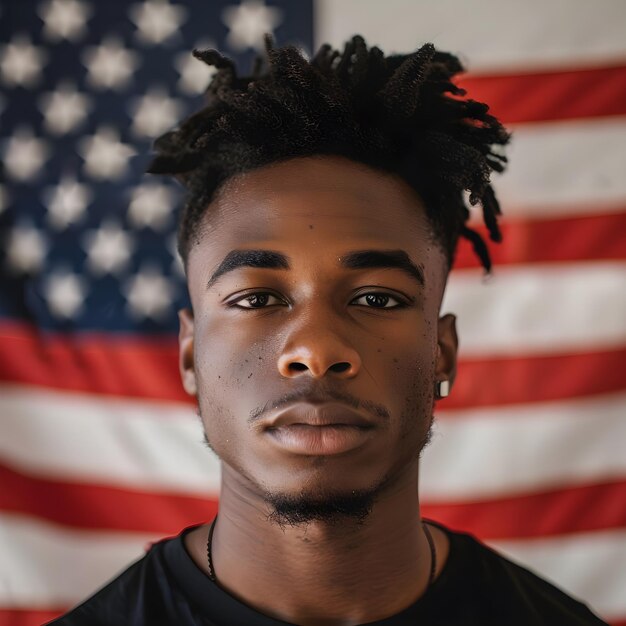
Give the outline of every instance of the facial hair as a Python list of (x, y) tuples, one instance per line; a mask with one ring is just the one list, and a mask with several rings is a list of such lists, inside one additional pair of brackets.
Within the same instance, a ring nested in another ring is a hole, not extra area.
[[(271, 512), (268, 517), (270, 521), (282, 527), (289, 526), (293, 527), (304, 526), (312, 522), (322, 522), (329, 525), (339, 525), (350, 521), (360, 525), (365, 524), (379, 496), (395, 483), (399, 477), (397, 473), (389, 473), (378, 482), (367, 489), (353, 490), (348, 493), (342, 492), (313, 493), (302, 491), (296, 495), (277, 492), (265, 492), (264, 499), (269, 506)], [(430, 426), (424, 439), (420, 442), (416, 456), (418, 460), (424, 449), (431, 441), (433, 420), (431, 420)]]
[[(266, 490), (251, 476), (247, 475), (247, 479), (261, 487), (263, 499), (269, 508), (268, 520), (282, 527), (302, 527), (314, 522), (321, 522), (331, 525), (337, 525), (351, 522), (361, 525), (365, 524), (378, 498), (400, 478), (400, 473), (392, 470), (373, 485), (366, 489), (336, 492), (329, 490), (322, 491), (318, 489), (314, 492), (303, 490), (297, 494)], [(413, 402), (407, 402), (407, 406), (414, 406), (402, 415), (401, 420), (407, 435), (415, 421), (424, 418)], [(425, 435), (416, 447), (415, 458), (419, 459), (423, 450), (431, 442), (434, 417), (431, 413), (428, 429)], [(365, 404), (343, 393), (331, 391), (332, 397), (349, 403), (353, 406), (361, 406)], [(288, 394), (278, 402), (270, 403), (274, 406), (288, 403), (308, 396), (303, 392)], [(388, 418), (390, 413), (382, 406), (367, 403), (367, 408), (381, 417)], [(267, 410), (268, 404), (252, 412), (249, 421), (254, 421)], [(204, 432), (204, 444), (219, 456), (213, 446)], [(198, 416), (201, 408), (198, 404)]]

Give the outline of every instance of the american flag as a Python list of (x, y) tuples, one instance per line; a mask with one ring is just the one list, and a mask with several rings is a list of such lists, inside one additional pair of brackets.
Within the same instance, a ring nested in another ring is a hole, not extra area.
[(180, 384), (177, 366), (176, 311), (188, 298), (173, 235), (182, 192), (175, 184), (144, 175), (152, 140), (199, 106), (212, 70), (190, 56), (192, 47), (217, 47), (248, 69), (266, 31), (281, 44), (293, 42), (309, 54), (326, 41), (338, 46), (356, 32), (388, 52), (410, 52), (426, 41), (461, 55), (470, 71), (460, 82), (474, 99), (486, 101), (513, 131), (509, 172), (494, 182), (504, 210), (504, 244), (492, 247), (496, 272), (487, 280), (468, 248), (462, 243), (442, 310), (458, 313), (461, 348), (458, 378), (450, 398), (440, 403), (434, 440), (424, 455), (421, 490), (424, 515), (473, 534), (577, 596), (614, 625), (626, 623), (626, 229), (626, 4), (621, 0), (472, 0), (299, 0), (160, 0), (100, 2), (77, 0), (5, 0), (0, 3), (0, 152), (3, 161), (0, 213), (0, 625), (39, 625), (77, 603), (140, 556), (149, 543), (211, 518), (217, 509), (220, 465), (203, 444), (200, 423)]

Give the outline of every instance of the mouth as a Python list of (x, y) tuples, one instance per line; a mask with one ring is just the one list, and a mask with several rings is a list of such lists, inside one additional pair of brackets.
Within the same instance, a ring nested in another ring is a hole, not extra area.
[(316, 404), (299, 403), (283, 410), (274, 416), (264, 427), (263, 431), (273, 444), (285, 451), (303, 455), (335, 455), (345, 453), (363, 446), (372, 438), (375, 425), (358, 412), (346, 405), (338, 403)]

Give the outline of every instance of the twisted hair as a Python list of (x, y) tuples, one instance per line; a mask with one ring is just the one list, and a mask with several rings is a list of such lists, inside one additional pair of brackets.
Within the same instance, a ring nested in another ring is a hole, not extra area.
[(309, 62), (294, 46), (275, 47), (270, 37), (266, 36), (266, 54), (256, 58), (250, 76), (238, 76), (234, 63), (215, 50), (194, 50), (194, 56), (217, 69), (206, 93), (207, 106), (155, 141), (156, 155), (148, 169), (150, 173), (175, 175), (187, 188), (187, 200), (179, 218), (178, 247), (185, 262), (198, 233), (198, 225), (220, 186), (230, 177), (274, 162), (312, 155), (339, 155), (401, 177), (419, 193), (436, 237), (452, 266), (458, 236), (468, 238), (487, 272), (491, 265), (486, 243), (478, 233), (467, 226), (470, 205), (480, 204), (490, 240), (501, 241), (498, 224), (499, 206), (489, 180), (492, 171), (501, 172), (507, 160), (499, 150), (510, 137), (485, 104), (464, 98), (466, 92), (451, 81), (464, 68), (456, 57), (427, 43), (410, 55), (386, 55), (376, 46), (368, 48), (363, 38), (357, 35), (347, 42), (342, 53), (325, 43)]

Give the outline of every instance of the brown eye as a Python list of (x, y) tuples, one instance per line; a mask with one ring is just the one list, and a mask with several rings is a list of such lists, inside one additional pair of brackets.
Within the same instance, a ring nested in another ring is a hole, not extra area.
[(233, 306), (246, 309), (258, 309), (277, 304), (283, 304), (283, 302), (277, 297), (269, 293), (256, 293), (247, 296), (233, 303)]
[(248, 298), (247, 300), (251, 308), (260, 308), (266, 306), (269, 300), (269, 294), (258, 294), (260, 295), (255, 295)]
[(384, 293), (368, 293), (360, 296), (352, 301), (351, 304), (355, 304), (369, 308), (390, 309), (400, 307), (404, 305), (399, 300), (388, 294)]
[(372, 307), (381, 308), (385, 308), (389, 302), (390, 298), (388, 296), (380, 294), (369, 294), (365, 296), (366, 303)]

